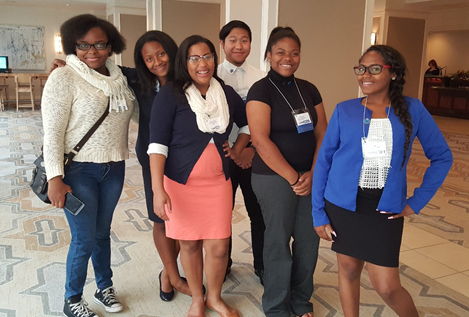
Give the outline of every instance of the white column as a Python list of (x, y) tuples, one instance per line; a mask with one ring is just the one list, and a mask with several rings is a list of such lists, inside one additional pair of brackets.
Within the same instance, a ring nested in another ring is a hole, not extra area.
[[(231, 0), (225, 0), (225, 6), (224, 4), (225, 12), (225, 24), (229, 22), (231, 20), (233, 20), (233, 18), (231, 18)], [(235, 2), (234, 0), (233, 3)]]
[(262, 0), (261, 30), (261, 52), (259, 61), (261, 70), (267, 71), (268, 63), (265, 62), (264, 55), (265, 50), (271, 30), (277, 26), (278, 26), (278, 14), (279, 0)]
[[(106, 11), (106, 16), (107, 20), (113, 24), (119, 31), (121, 31), (120, 18), (120, 14), (119, 10), (116, 10), (116, 7), (111, 7), (113, 8), (107, 8)], [(122, 65), (122, 58), (121, 54), (114, 54), (114, 62), (118, 65)], [(112, 21), (109, 21), (109, 17), (111, 14), (113, 18)]]
[(147, 30), (162, 30), (162, 0), (148, 0), (146, 1), (147, 23)]
[[(362, 48), (362, 52), (365, 52), (371, 45), (371, 35), (373, 27), (374, 7), (374, 0), (366, 0), (365, 6), (364, 23), (363, 29)], [(360, 97), (364, 96), (359, 86), (358, 88), (358, 97)], [(380, 32), (382, 32), (382, 28), (380, 28)]]
[(373, 27), (374, 7), (374, 0), (366, 0), (365, 7), (364, 22), (363, 35), (362, 48), (362, 52), (363, 52), (371, 46), (371, 36)]

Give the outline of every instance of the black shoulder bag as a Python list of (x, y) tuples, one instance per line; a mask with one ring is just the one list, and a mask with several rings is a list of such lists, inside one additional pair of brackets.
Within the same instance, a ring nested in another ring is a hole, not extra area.
[[(32, 178), (30, 184), (32, 191), (44, 202), (49, 204), (51, 203), (48, 197), (48, 184), (44, 161), (43, 152), (34, 162), (35, 167), (32, 173)], [(64, 154), (64, 174), (72, 162), (74, 156), (80, 151), (83, 146), (97, 129), (104, 120), (109, 113), (109, 109), (110, 105), (108, 100), (108, 106), (106, 110), (103, 114), (88, 132), (73, 149), (68, 154)]]

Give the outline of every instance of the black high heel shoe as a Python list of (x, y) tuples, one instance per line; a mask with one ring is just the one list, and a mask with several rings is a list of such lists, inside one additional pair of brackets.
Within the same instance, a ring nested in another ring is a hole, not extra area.
[(164, 292), (162, 289), (162, 284), (161, 280), (162, 270), (159, 275), (160, 291), (160, 295), (159, 295), (162, 300), (168, 302), (172, 300), (174, 296), (174, 289), (170, 292)]

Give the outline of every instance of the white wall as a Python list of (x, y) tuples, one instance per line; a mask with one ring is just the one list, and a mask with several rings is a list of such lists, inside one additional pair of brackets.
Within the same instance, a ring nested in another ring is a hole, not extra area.
[[(55, 58), (66, 58), (63, 54), (58, 55), (55, 53), (54, 40), (54, 35), (60, 33), (60, 27), (63, 22), (72, 17), (81, 14), (90, 13), (105, 19), (105, 13), (91, 10), (77, 10), (76, 8), (70, 9), (63, 8), (41, 7), (17, 6), (0, 4), (0, 23), (4, 25), (44, 26), (44, 40), (46, 60), (46, 67), (42, 72), (48, 72), (49, 69), (52, 62)], [(33, 71), (36, 73), (40, 73), (41, 71)]]
[(295, 6), (291, 5), (292, 0), (280, 0), (278, 25), (292, 27), (298, 35), (302, 43), (301, 54), (301, 64), (296, 74), (298, 78), (306, 79), (316, 85), (322, 96), (327, 116), (330, 117), (338, 102), (358, 97), (358, 83), (352, 68), (357, 64), (362, 52), (366, 0), (343, 1), (339, 0), (318, 1), (302, 0), (295, 0)]
[(170, 35), (179, 46), (184, 39), (192, 35), (200, 35), (210, 40), (215, 46), (218, 55), (220, 55), (220, 49), (218, 37), (221, 21), (221, 11), (219, 3), (207, 3), (187, 1), (175, 1), (163, 0), (162, 7), (163, 16), (162, 31)]
[(469, 18), (468, 20), (469, 12), (469, 8), (460, 8), (462, 9), (450, 10), (445, 10), (437, 12), (433, 12), (428, 18), (428, 25), (427, 29), (431, 32), (451, 30), (469, 30)]
[[(430, 59), (435, 59), (440, 67), (446, 66), (446, 72), (448, 74), (454, 73), (460, 69), (469, 70), (469, 30), (459, 30), (455, 31), (451, 31), (433, 32), (429, 34), (427, 44), (427, 52), (426, 59), (427, 63)], [(443, 69), (443, 75), (445, 72)]]
[[(249, 64), (257, 68), (260, 68), (260, 61), (265, 49), (265, 47), (261, 47), (261, 22), (260, 13), (262, 13), (262, 0), (232, 0), (230, 3), (230, 20), (240, 20), (248, 24), (251, 29), (252, 33), (251, 53), (247, 60)], [(226, 21), (227, 24), (229, 21)]]
[(146, 16), (134, 15), (120, 13), (120, 31), (122, 35), (126, 40), (126, 50), (121, 54), (122, 60), (121, 58), (122, 65), (129, 67), (135, 67), (134, 60), (134, 53), (135, 45), (137, 41), (146, 31)]
[(459, 9), (455, 10), (448, 10), (432, 13), (428, 19), (428, 23), (427, 30), (428, 30), (426, 51), (426, 62), (432, 59), (436, 60), (439, 66), (447, 66), (446, 73), (448, 74), (456, 72), (459, 69), (469, 70), (469, 18), (469, 9)]
[(427, 64), (430, 59), (435, 59), (439, 65), (449, 67), (447, 73), (453, 72), (458, 69), (462, 68), (469, 69), (469, 64), (467, 50), (468, 49), (466, 43), (469, 43), (469, 18), (469, 8), (463, 8), (432, 11), (408, 11), (411, 7), (405, 4), (405, 0), (387, 0), (385, 6), (386, 11), (374, 13), (382, 17), (381, 26), (385, 26), (380, 31), (382, 34), (378, 41), (383, 44), (387, 44), (388, 21), (389, 17), (401, 17), (415, 19), (424, 19), (426, 22), (423, 43), (423, 49), (418, 96), (421, 96), (424, 72), (428, 68)]
[(406, 82), (403, 93), (408, 96), (419, 98), (419, 88), (421, 84), (422, 76), (421, 67), (422, 63), (425, 33), (425, 20), (423, 19), (406, 18), (390, 16), (388, 21), (387, 38), (387, 44), (399, 51), (405, 58), (407, 67), (406, 78)]

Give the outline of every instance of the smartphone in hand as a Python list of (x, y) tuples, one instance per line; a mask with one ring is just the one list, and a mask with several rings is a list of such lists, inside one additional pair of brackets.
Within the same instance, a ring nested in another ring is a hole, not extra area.
[(71, 213), (71, 214), (75, 216), (84, 208), (85, 204), (75, 196), (71, 193), (68, 192), (65, 197), (65, 204), (64, 209)]

